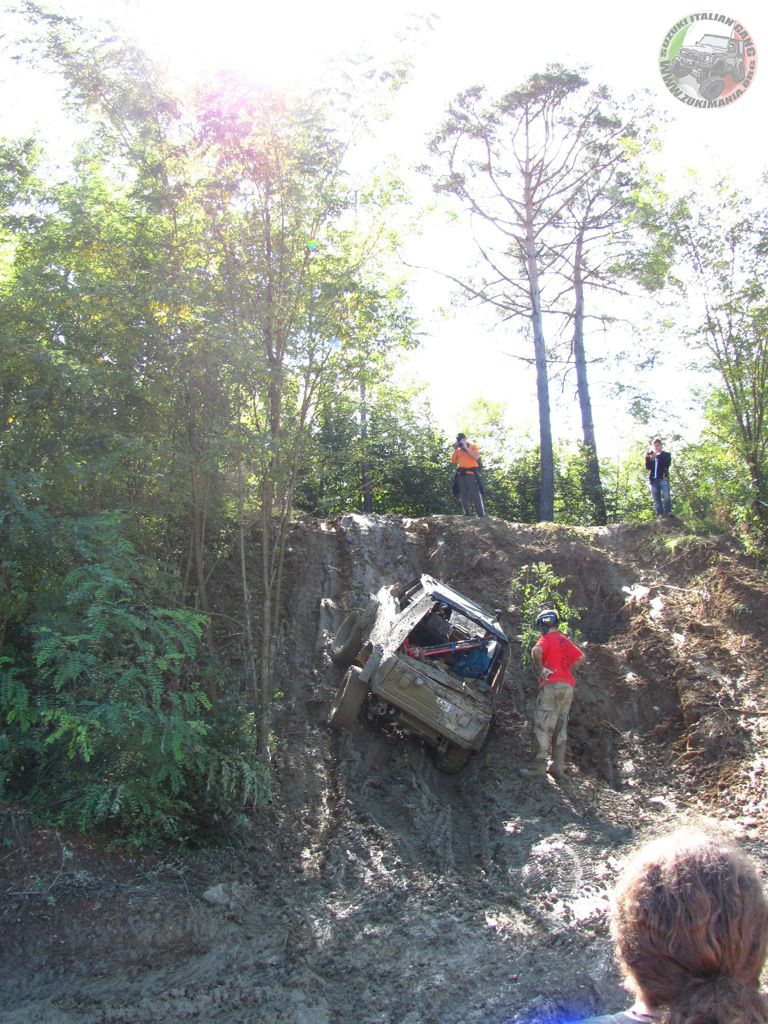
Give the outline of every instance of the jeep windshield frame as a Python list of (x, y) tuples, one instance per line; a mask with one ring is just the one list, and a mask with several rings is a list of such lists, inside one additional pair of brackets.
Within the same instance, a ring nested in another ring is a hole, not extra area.
[(401, 601), (406, 600), (406, 607), (423, 592), (436, 602), (445, 604), (466, 617), (481, 626), (505, 644), (509, 642), (507, 637), (498, 624), (485, 609), (446, 585), (438, 582), (431, 576), (424, 574), (419, 581), (415, 581), (404, 590)]
[(732, 38), (723, 36), (707, 34), (700, 39), (696, 45), (701, 46), (706, 46), (718, 49), (727, 50)]

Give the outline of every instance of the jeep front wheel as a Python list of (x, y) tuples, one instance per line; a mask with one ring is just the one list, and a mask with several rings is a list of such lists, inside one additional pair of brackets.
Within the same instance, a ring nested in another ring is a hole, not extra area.
[(352, 724), (358, 715), (365, 701), (368, 690), (367, 684), (360, 679), (362, 668), (352, 665), (347, 670), (339, 686), (329, 714), (328, 721), (331, 726), (338, 729), (344, 728)]
[(472, 750), (451, 744), (444, 750), (436, 750), (434, 758), (437, 769), (446, 774), (456, 774), (466, 765), (471, 755)]
[(363, 612), (359, 610), (354, 610), (345, 617), (334, 639), (331, 651), (331, 659), (337, 664), (345, 668), (351, 665), (361, 648), (363, 632)]

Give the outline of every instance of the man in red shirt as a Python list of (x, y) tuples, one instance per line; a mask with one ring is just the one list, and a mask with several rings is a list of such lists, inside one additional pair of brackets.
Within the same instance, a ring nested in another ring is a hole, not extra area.
[(546, 774), (551, 750), (552, 756), (551, 775), (558, 780), (564, 777), (568, 716), (575, 688), (575, 681), (571, 670), (583, 662), (584, 653), (566, 636), (559, 631), (559, 617), (554, 610), (546, 609), (538, 615), (536, 622), (543, 634), (531, 651), (531, 656), (537, 673), (539, 687), (534, 715), (534, 754), (532, 771), (536, 774)]

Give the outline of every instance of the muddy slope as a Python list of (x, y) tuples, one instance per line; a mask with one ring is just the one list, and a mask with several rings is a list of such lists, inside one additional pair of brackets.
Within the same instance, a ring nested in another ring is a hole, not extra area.
[[(281, 649), (274, 804), (258, 813), (247, 848), (148, 862), (110, 856), (51, 830), (35, 830), (12, 808), (0, 816), (5, 850), (2, 909), (4, 957), (0, 1022), (159, 1024), (163, 1022), (354, 1024), (467, 1024), (617, 1009), (624, 1003), (606, 932), (607, 894), (618, 860), (629, 843), (685, 811), (728, 817), (760, 857), (767, 830), (763, 780), (768, 706), (759, 670), (767, 659), (768, 591), (763, 574), (725, 540), (695, 541), (671, 524), (579, 530), (444, 517), (409, 519), (347, 515), (334, 522), (297, 523), (288, 559), (285, 632)], [(527, 720), (533, 683), (512, 657), (500, 714), (485, 748), (458, 777), (440, 775), (420, 742), (362, 720), (339, 736), (324, 723), (341, 672), (329, 660), (329, 642), (345, 614), (386, 582), (407, 582), (426, 570), (491, 608), (501, 608), (503, 625), (515, 636), (522, 626), (510, 599), (510, 580), (521, 566), (541, 560), (567, 579), (576, 604), (586, 609), (582, 623), (591, 662), (581, 679), (572, 716), (569, 778), (561, 785), (520, 775), (530, 747)], [(217, 883), (215, 903), (203, 897)]]

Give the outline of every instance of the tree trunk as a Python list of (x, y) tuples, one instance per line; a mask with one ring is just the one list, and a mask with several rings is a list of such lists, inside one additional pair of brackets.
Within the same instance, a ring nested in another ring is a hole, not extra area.
[(765, 483), (759, 461), (755, 453), (747, 453), (746, 462), (750, 476), (751, 490), (751, 507), (756, 520), (760, 525), (761, 533), (765, 536), (768, 531), (768, 508), (763, 501), (764, 485)]
[(361, 470), (362, 478), (363, 512), (369, 514), (373, 512), (373, 496), (370, 475), (370, 464), (367, 459), (368, 443), (368, 431), (366, 393), (365, 382), (360, 382), (360, 398), (361, 436), (363, 459)]
[[(209, 608), (205, 570), (205, 516), (200, 491), (200, 465), (199, 442), (196, 419), (196, 405), (194, 393), (194, 383), (191, 383), (187, 394), (188, 404), (187, 428), (190, 464), (191, 534), (190, 540), (192, 560), (195, 576), (198, 606), (205, 615), (209, 616)], [(215, 679), (209, 678), (207, 692), (209, 698), (212, 702), (219, 696)], [(213, 642), (212, 628), (209, 617), (205, 633), (207, 643), (212, 646)]]
[[(257, 673), (254, 638), (252, 603), (252, 594), (248, 581), (245, 520), (246, 516), (246, 496), (245, 475), (243, 463), (242, 439), (239, 438), (237, 474), (239, 517), (239, 544), (244, 631), (244, 676), (247, 683), (253, 688), (256, 708), (259, 703), (257, 685)], [(242, 423), (242, 411), (238, 402), (237, 419), (238, 428)]]
[(271, 656), (272, 638), (272, 599), (270, 583), (271, 510), (267, 511), (263, 502), (262, 509), (261, 554), (261, 584), (262, 594), (260, 628), (261, 636), (259, 666), (259, 683), (257, 691), (257, 713), (258, 727), (257, 731), (258, 751), (264, 764), (268, 764), (270, 759), (269, 739), (271, 728), (272, 684), (272, 660)]
[(531, 319), (535, 357), (540, 445), (540, 479), (538, 521), (552, 521), (554, 517), (554, 464), (546, 348), (543, 327), (539, 274), (534, 227), (534, 211), (529, 187), (526, 183), (525, 258), (531, 304)]
[(273, 685), (272, 675), (274, 638), (273, 634), (272, 545), (275, 482), (279, 469), (277, 462), (279, 455), (282, 406), (280, 337), (275, 322), (275, 287), (273, 279), (272, 223), (271, 214), (271, 189), (268, 183), (264, 203), (264, 255), (267, 268), (264, 309), (263, 338), (268, 372), (267, 393), (267, 416), (269, 447), (263, 454), (263, 460), (260, 466), (261, 480), (261, 568), (260, 572), (261, 594), (259, 679), (256, 693), (257, 735), (258, 752), (264, 764), (269, 765)]
[(583, 445), (586, 451), (586, 488), (594, 508), (595, 520), (598, 525), (604, 525), (607, 521), (605, 500), (600, 473), (587, 371), (587, 364), (584, 343), (584, 287), (582, 273), (583, 232), (579, 232), (574, 259), (574, 272), (573, 279), (575, 302), (574, 315), (573, 351), (581, 416)]

